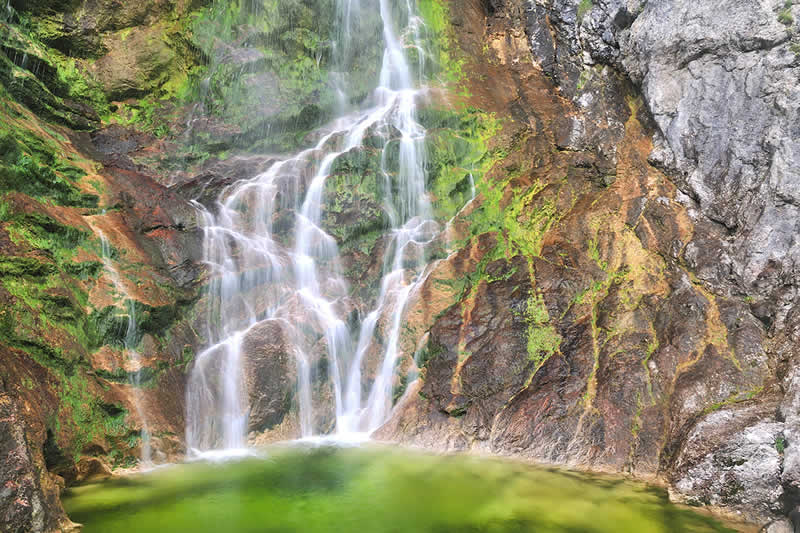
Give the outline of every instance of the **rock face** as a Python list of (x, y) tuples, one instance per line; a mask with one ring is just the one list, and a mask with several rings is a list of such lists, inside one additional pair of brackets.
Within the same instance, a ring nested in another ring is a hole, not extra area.
[[(428, 130), (429, 189), (444, 235), (431, 247), (432, 261), (407, 308), (395, 385), (397, 410), (376, 437), (447, 450), (475, 450), (665, 481), (675, 499), (712, 508), (784, 532), (797, 517), (800, 498), (800, 327), (796, 237), (800, 220), (800, 66), (799, 7), (783, 0), (702, 2), (683, 0), (430, 0), (423, 11), (447, 15), (427, 21), (449, 84), (422, 109), (419, 119)], [(268, 169), (277, 151), (313, 144), (307, 134), (334, 109), (325, 63), (332, 3), (285, 2), (292, 15), (264, 22), (248, 9), (192, 27), (188, 15), (209, 2), (74, 0), (9, 2), (21, 15), (0, 15), (0, 139), (0, 455), (9, 459), (0, 466), (0, 530), (40, 532), (71, 528), (58, 502), (59, 486), (109, 475), (108, 467), (130, 466), (139, 450), (144, 422), (136, 412), (132, 362), (121, 345), (129, 314), (119, 283), (134, 303), (141, 332), (136, 340), (148, 385), (140, 396), (161, 459), (182, 454), (185, 379), (204, 319), (202, 243), (192, 199), (211, 209), (224, 187)], [(386, 216), (380, 195), (379, 149), (370, 143), (339, 158), (326, 185), (325, 229), (336, 238), (351, 289), (345, 304), (353, 320), (374, 304), (385, 245)], [(296, 367), (289, 330), (276, 320), (265, 320), (253, 326), (242, 341), (252, 443), (297, 436)], [(324, 341), (314, 343), (313, 372), (325, 375)], [(282, 239), (293, 215), (284, 209), (271, 221)], [(375, 73), (359, 72), (349, 80), (356, 95)], [(108, 257), (121, 282), (105, 266), (100, 234), (108, 238)], [(363, 376), (375, 375), (376, 356), (367, 354)], [(373, 35), (363, 34), (364, 54), (375, 54)], [(331, 409), (319, 409), (320, 427), (332, 424)], [(283, 185), (304, 188), (306, 170)], [(252, 44), (270, 42), (280, 40), (269, 54)], [(240, 147), (262, 154), (226, 154)]]
[[(168, 19), (177, 11), (190, 8), (188, 3), (148, 2), (123, 6), (118, 2), (10, 2), (1, 15), (0, 86), (0, 379), (0, 436), (3, 460), (0, 530), (38, 533), (73, 530), (57, 498), (61, 487), (107, 477), (114, 468), (135, 466), (141, 452), (145, 425), (152, 434), (153, 459), (162, 462), (183, 454), (185, 367), (200, 340), (191, 324), (202, 242), (192, 205), (166, 188), (151, 166), (133, 161), (164, 154), (170, 150), (137, 121), (101, 127), (101, 116), (110, 112), (109, 98), (163, 95), (162, 86), (177, 79), (193, 55), (173, 46), (167, 70), (147, 72), (129, 82), (138, 89), (123, 95), (92, 74), (92, 68), (116, 64), (111, 47), (126, 29), (136, 38), (128, 43), (144, 56), (153, 43), (166, 45), (164, 27), (145, 40), (130, 28)], [(133, 335), (126, 335), (133, 314), (138, 325)], [(173, 25), (171, 36), (176, 38), (182, 30)]]
[[(781, 442), (779, 458), (753, 453), (748, 459), (763, 469), (762, 474), (774, 484), (761, 500), (767, 502), (778, 494), (775, 485), (783, 485), (786, 511), (797, 505), (797, 446), (779, 432), (796, 435), (797, 421), (788, 405), (796, 405), (796, 392), (791, 385), (796, 379), (796, 300), (798, 280), (795, 238), (798, 220), (796, 191), (799, 181), (797, 129), (800, 97), (797, 80), (800, 75), (800, 44), (794, 24), (799, 12), (792, 2), (731, 3), (715, 4), (674, 1), (642, 2), (597, 2), (581, 17), (569, 19), (575, 6), (557, 2), (544, 7), (558, 14), (554, 26), (564, 45), (592, 57), (584, 63), (611, 64), (641, 87), (643, 98), (657, 126), (651, 162), (666, 169), (686, 197), (682, 198), (696, 227), (694, 237), (686, 245), (681, 259), (717, 295), (745, 297), (751, 314), (764, 323), (766, 336), (780, 340), (769, 352), (783, 402), (777, 414), (765, 410), (756, 426), (745, 425), (728, 442)], [(712, 426), (722, 435), (729, 431), (724, 420), (711, 416), (697, 427), (707, 433)], [(693, 492), (683, 477), (676, 487), (689, 495)], [(529, 19), (528, 31), (533, 35), (542, 23)], [(780, 511), (760, 508), (760, 517)]]
[(59, 490), (55, 482), (46, 471), (41, 452), (31, 450), (26, 439), (25, 423), (13, 398), (3, 391), (0, 394), (0, 452), (4, 458), (0, 473), (3, 485), (0, 495), (0, 524), (3, 524), (3, 530), (12, 533), (19, 533), (37, 531), (49, 531), (61, 527), (68, 531), (70, 523), (57, 504)]
[[(450, 3), (450, 14), (458, 41), (476, 78), (493, 79), (492, 87), (468, 84), (471, 104), (508, 118), (496, 144), (510, 154), (488, 174), (503, 194), (484, 189), (480, 214), (496, 199), (514, 216), (500, 233), (506, 257), (494, 263), (477, 258), (479, 276), (470, 275), (476, 263), (465, 264), (460, 275), (471, 277), (462, 296), (429, 327), (421, 377), (378, 437), (451, 449), (477, 449), (594, 469), (621, 471), (669, 481), (676, 499), (720, 508), (734, 516), (762, 524), (790, 513), (798, 505), (796, 444), (797, 370), (795, 238), (797, 219), (791, 191), (800, 181), (796, 162), (799, 44), (789, 21), (798, 14), (790, 2), (732, 3), (723, 6), (675, 1), (517, 1)], [(549, 317), (560, 339), (556, 349), (524, 353), (547, 338), (534, 316)], [(518, 242), (514, 221), (522, 225), (529, 243)], [(475, 234), (475, 211), (462, 217)], [(532, 315), (525, 310), (538, 302), (545, 307)]]
[(251, 328), (242, 343), (244, 378), (249, 397), (250, 410), (248, 431), (259, 434), (269, 430), (282, 423), (290, 410), (296, 386), (296, 368), (295, 357), (281, 321), (275, 320), (267, 320), (256, 325)]

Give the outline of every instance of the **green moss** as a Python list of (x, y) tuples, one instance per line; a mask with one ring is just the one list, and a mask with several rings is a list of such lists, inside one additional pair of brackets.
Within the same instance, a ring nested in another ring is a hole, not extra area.
[(11, 276), (19, 278), (28, 277), (39, 277), (48, 275), (55, 272), (55, 265), (50, 263), (45, 263), (37, 259), (24, 257), (0, 257), (0, 278), (7, 276)]
[(86, 444), (100, 437), (115, 437), (124, 434), (126, 430), (124, 410), (111, 409), (100, 401), (88, 382), (91, 378), (81, 350), (69, 341), (63, 343), (66, 349), (53, 347), (39, 333), (43, 328), (59, 331), (64, 335), (86, 342), (85, 334), (78, 331), (83, 324), (82, 309), (75, 307), (69, 299), (49, 296), (47, 292), (41, 290), (42, 286), (29, 282), (13, 282), (14, 278), (2, 278), (2, 286), (16, 299), (12, 307), (0, 310), (0, 344), (14, 347), (30, 355), (32, 359), (47, 369), (49, 376), (48, 380), (59, 397), (58, 411), (54, 413), (49, 422), (55, 433), (62, 436), (61, 447), (76, 457), (80, 456)]
[(601, 270), (606, 271), (608, 268), (608, 262), (602, 259), (599, 252), (597, 239), (591, 238), (588, 242), (588, 254), (591, 259), (596, 263)]
[(58, 389), (60, 404), (60, 412), (57, 420), (58, 430), (69, 432), (73, 437), (70, 445), (75, 461), (79, 458), (86, 445), (98, 437), (121, 437), (129, 431), (126, 423), (127, 411), (120, 407), (115, 407), (111, 409), (94, 395), (88, 385), (88, 378), (82, 372), (69, 376), (62, 376), (61, 385)]
[(791, 10), (793, 6), (793, 0), (785, 0), (783, 9), (778, 13), (778, 21), (786, 26), (790, 26), (794, 23), (794, 19), (792, 15)]
[[(420, 0), (418, 4), (419, 13), (425, 24), (429, 49), (432, 50), (433, 69), (443, 74), (443, 82), (457, 87), (461, 84), (460, 91), (463, 96), (468, 96), (468, 89), (460, 82), (464, 81), (465, 75), (464, 69), (466, 62), (456, 43), (450, 17), (449, 4), (442, 0)], [(429, 79), (434, 72), (426, 73)]]
[(479, 182), (478, 186), (484, 196), (484, 200), (479, 208), (474, 210), (468, 218), (471, 222), (471, 230), (474, 235), (490, 232), (497, 233), (499, 240), (499, 252), (507, 258), (522, 254), (529, 262), (540, 255), (543, 239), (546, 232), (558, 219), (553, 200), (540, 194), (544, 188), (543, 184), (535, 183), (526, 190), (513, 193), (510, 198), (510, 204), (504, 206), (502, 184), (492, 185)]
[(98, 114), (102, 115), (108, 110), (108, 102), (102, 86), (87, 70), (74, 59), (54, 53), (50, 56), (56, 65), (59, 79), (67, 88), (67, 97), (91, 106)]
[(349, 249), (357, 249), (369, 254), (371, 248), (389, 224), (383, 205), (384, 191), (384, 178), (380, 170), (381, 151), (369, 148), (354, 150), (341, 156), (336, 160), (332, 168), (332, 174), (325, 182), (325, 202), (322, 223), (324, 229), (336, 238), (340, 245)]
[(43, 119), (65, 125), (76, 130), (91, 130), (97, 126), (97, 117), (89, 110), (76, 104), (74, 100), (90, 106), (95, 104), (87, 94), (80, 93), (81, 83), (76, 75), (74, 64), (59, 54), (45, 47), (28, 33), (13, 25), (0, 25), (0, 39), (5, 43), (0, 50), (0, 84), (10, 99), (21, 103)]
[(704, 409), (702, 413), (704, 415), (714, 412), (726, 407), (739, 403), (751, 400), (761, 393), (764, 389), (763, 385), (751, 390), (742, 392), (736, 392), (723, 401), (713, 403)]
[(430, 341), (415, 354), (415, 362), (419, 368), (423, 368), (427, 365), (429, 361), (440, 355), (444, 351), (443, 347), (434, 341)]
[[(498, 248), (493, 254), (494, 258), (521, 255), (531, 261), (540, 254), (544, 235), (559, 218), (552, 195), (542, 194), (546, 186), (539, 181), (523, 186), (512, 186), (511, 181), (522, 171), (508, 168), (506, 173), (496, 173), (501, 179), (489, 180), (487, 174), (516, 147), (489, 150), (489, 141), (500, 132), (500, 123), (494, 116), (472, 108), (454, 111), (455, 119), (442, 112), (420, 114), (424, 125), (431, 124), (442, 127), (431, 134), (433, 148), (429, 151), (431, 163), (431, 183), (428, 188), (433, 191), (436, 207), (441, 216), (453, 215), (471, 192), (467, 188), (471, 177), (480, 201), (465, 218), (470, 224), (470, 234), (474, 236), (492, 232), (498, 236)], [(464, 242), (454, 244), (458, 247), (465, 246)], [(525, 139), (516, 139), (517, 144)]]
[(13, 241), (18, 244), (29, 246), (34, 249), (43, 251), (59, 265), (64, 264), (71, 260), (74, 256), (78, 247), (83, 245), (87, 242), (88, 234), (83, 230), (62, 224), (47, 215), (36, 213), (27, 213), (25, 214), (16, 214), (10, 217), (6, 230)]
[(550, 322), (549, 313), (544, 303), (542, 296), (538, 294), (532, 294), (528, 300), (525, 315), (528, 324), (527, 335), (527, 349), (529, 359), (535, 363), (536, 368), (541, 367), (552, 355), (558, 351), (562, 341), (561, 337)]
[[(6, 342), (32, 354), (37, 361), (46, 366), (58, 368), (68, 373), (81, 356), (103, 344), (103, 337), (108, 333), (100, 328), (96, 314), (87, 314), (88, 296), (80, 282), (100, 275), (102, 265), (97, 262), (76, 263), (73, 259), (78, 247), (88, 244), (88, 235), (81, 230), (64, 225), (45, 215), (32, 213), (24, 214), (11, 213), (5, 228), (12, 240), (20, 246), (37, 250), (42, 257), (5, 257), (0, 264), (0, 282), (5, 290), (14, 297), (15, 304), (4, 311), (7, 321), (2, 333)], [(69, 351), (50, 347), (42, 336), (43, 331), (60, 332), (62, 347)]]
[(589, 69), (584, 69), (581, 73), (578, 80), (576, 88), (579, 91), (583, 90), (587, 83), (591, 78), (593, 72)]
[[(64, 225), (42, 214), (16, 213), (8, 207), (4, 207), (7, 217), (3, 227), (20, 247), (37, 250), (37, 257), (6, 257), (0, 260), (0, 290), (9, 297), (6, 306), (0, 310), (0, 344), (24, 351), (48, 372), (47, 382), (58, 393), (59, 405), (48, 423), (59, 440), (59, 447), (76, 458), (83, 452), (87, 444), (102, 439), (114, 441), (128, 435), (127, 414), (123, 409), (105, 404), (99, 399), (98, 388), (104, 385), (98, 378), (121, 382), (130, 380), (128, 373), (107, 373), (91, 369), (87, 355), (106, 343), (122, 347), (127, 329), (128, 313), (114, 306), (99, 310), (89, 310), (88, 296), (82, 287), (82, 281), (101, 274), (102, 264), (98, 262), (73, 262), (77, 247), (97, 247), (82, 230)], [(189, 302), (179, 301), (173, 307), (153, 308), (137, 303), (142, 330), (162, 334), (184, 311)], [(142, 382), (143, 386), (152, 386), (168, 364), (164, 363), (153, 369), (145, 369)]]
[(431, 192), (436, 216), (444, 222), (457, 214), (472, 197), (474, 185), (476, 194), (486, 173), (496, 162), (495, 154), (491, 154), (487, 146), (489, 141), (499, 130), (499, 123), (493, 116), (470, 107), (461, 109), (429, 107), (420, 110), (419, 122), (428, 130), (426, 141), (428, 168), (428, 188)]
[(581, 0), (578, 6), (577, 13), (577, 17), (580, 22), (586, 14), (593, 8), (593, 0)]
[[(211, 138), (196, 137), (192, 141), (199, 146), (208, 146), (213, 151), (235, 147), (256, 150), (290, 150), (297, 147), (308, 132), (331, 117), (337, 102), (329, 76), (335, 59), (332, 44), (338, 37), (334, 1), (326, 0), (311, 3), (299, 0), (279, 0), (255, 3), (243, 0), (234, 0), (230, 2), (216, 2), (197, 16), (190, 26), (195, 45), (211, 60), (206, 72), (189, 85), (184, 97), (185, 102), (202, 102), (205, 110), (239, 132), (222, 147), (215, 147)], [(377, 79), (381, 55), (380, 23), (370, 10), (358, 19), (359, 30), (353, 33), (359, 55), (340, 67), (350, 75), (342, 82), (351, 86), (346, 92), (361, 101)], [(219, 42), (231, 43), (231, 50), (249, 50), (251, 56), (242, 63), (233, 62), (225, 53), (220, 54)], [(261, 102), (265, 105), (258, 113), (253, 112), (253, 101)], [(271, 95), (272, 103), (261, 98), (265, 90)]]
[(101, 262), (91, 261), (87, 261), (89, 262), (67, 263), (61, 266), (67, 274), (83, 281), (91, 279), (97, 278), (103, 269), (103, 265)]
[(56, 149), (30, 134), (26, 135), (18, 130), (14, 132), (4, 132), (0, 128), (0, 193), (10, 191), (18, 191), (39, 199), (49, 199), (60, 205), (79, 207), (98, 207), (98, 196), (82, 193), (74, 184), (85, 175), (82, 171), (66, 162), (57, 155)]

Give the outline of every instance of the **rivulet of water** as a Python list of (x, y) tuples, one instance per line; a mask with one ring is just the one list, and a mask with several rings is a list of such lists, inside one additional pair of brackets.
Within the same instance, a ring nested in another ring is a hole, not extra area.
[(101, 239), (101, 258), (106, 273), (111, 280), (117, 293), (122, 297), (126, 311), (126, 330), (124, 340), (124, 346), (126, 355), (130, 360), (135, 370), (129, 373), (129, 381), (133, 391), (133, 403), (139, 419), (142, 424), (141, 436), (142, 440), (141, 454), (140, 461), (143, 466), (153, 466), (152, 453), (149, 430), (141, 392), (142, 368), (141, 356), (137, 349), (139, 334), (136, 311), (135, 302), (129, 293), (112, 259), (111, 246), (105, 234), (100, 229), (95, 229)]

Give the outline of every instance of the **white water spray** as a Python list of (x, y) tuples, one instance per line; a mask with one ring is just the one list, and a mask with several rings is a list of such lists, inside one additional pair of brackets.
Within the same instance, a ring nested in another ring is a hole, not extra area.
[[(211, 211), (197, 205), (204, 215), (205, 259), (210, 271), (206, 336), (209, 347), (197, 356), (187, 391), (187, 444), (195, 453), (223, 449), (241, 449), (246, 446), (249, 410), (242, 345), (252, 327), (264, 320), (282, 319), (297, 363), (297, 401), (301, 436), (308, 438), (332, 431), (341, 438), (370, 434), (388, 419), (392, 408), (396, 365), (401, 355), (400, 336), (407, 303), (417, 287), (426, 264), (425, 247), (441, 230), (432, 215), (425, 184), (425, 130), (417, 120), (417, 102), (423, 93), (414, 74), (424, 72), (424, 53), (417, 54), (419, 64), (411, 66), (406, 50), (422, 50), (421, 23), (412, 0), (382, 0), (367, 7), (358, 0), (339, 0), (341, 36), (335, 46), (340, 57), (357, 54), (353, 44), (354, 20), (368, 9), (379, 8), (384, 46), (379, 83), (362, 108), (348, 111), (343, 74), (332, 76), (343, 115), (318, 133), (318, 144), (291, 157), (274, 162), (265, 173), (227, 187)], [(348, 286), (341, 268), (336, 240), (323, 229), (322, 220), (326, 205), (325, 184), (338, 157), (361, 148), (367, 134), (384, 138), (380, 174), (383, 178), (384, 208), (391, 225), (377, 305), (354, 330), (347, 324)], [(294, 234), (288, 246), (272, 229), (276, 216), (288, 210), (294, 212)], [(332, 397), (320, 398), (320, 384), (314, 382), (315, 361), (327, 360), (325, 388)], [(326, 401), (334, 407), (335, 428), (321, 422), (317, 413)], [(375, 376), (365, 376), (364, 362), (376, 354), (380, 359)], [(384, 341), (375, 340), (379, 327)], [(395, 20), (399, 12), (404, 21)]]

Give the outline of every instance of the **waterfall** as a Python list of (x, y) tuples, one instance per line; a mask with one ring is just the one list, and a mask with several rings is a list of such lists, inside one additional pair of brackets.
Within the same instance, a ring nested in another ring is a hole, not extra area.
[(112, 260), (112, 251), (110, 243), (104, 233), (100, 230), (95, 228), (95, 232), (100, 236), (101, 244), (101, 258), (105, 271), (111, 280), (117, 293), (123, 297), (127, 315), (127, 321), (124, 343), (125, 352), (135, 370), (129, 373), (129, 382), (133, 390), (133, 399), (134, 407), (142, 424), (141, 439), (142, 437), (141, 463), (146, 466), (152, 466), (152, 452), (146, 414), (143, 405), (141, 389), (142, 369), (141, 356), (137, 350), (138, 338), (138, 327), (136, 315), (135, 301), (131, 297), (124, 284), (121, 277)]
[[(425, 184), (425, 130), (417, 120), (417, 103), (423, 91), (417, 79), (424, 70), (424, 53), (416, 53), (418, 63), (412, 65), (406, 50), (423, 50), (420, 27), (413, 0), (383, 0), (363, 3), (358, 0), (338, 0), (340, 33), (334, 46), (334, 60), (345, 69), (359, 54), (354, 37), (360, 16), (377, 8), (383, 36), (383, 51), (378, 83), (364, 103), (352, 110), (347, 94), (347, 72), (330, 76), (342, 115), (316, 133), (317, 144), (294, 155), (276, 160), (264, 173), (228, 186), (211, 209), (197, 204), (204, 221), (204, 258), (209, 270), (206, 329), (207, 348), (196, 356), (187, 391), (187, 446), (191, 452), (246, 448), (249, 408), (243, 341), (256, 325), (266, 320), (280, 320), (296, 363), (299, 430), (304, 438), (326, 433), (366, 436), (384, 423), (391, 414), (395, 367), (401, 355), (400, 340), (405, 310), (426, 266), (425, 248), (441, 231), (433, 216)], [(326, 208), (325, 185), (338, 158), (363, 146), (367, 135), (383, 137), (380, 172), (384, 194), (383, 208), (390, 224), (379, 292), (374, 308), (354, 324), (349, 318), (347, 303), (349, 288), (342, 269), (337, 241), (323, 229), (322, 218)], [(287, 244), (278, 235), (272, 224), (278, 212), (293, 212), (293, 233)], [(315, 361), (327, 360), (325, 399), (314, 381)], [(326, 400), (332, 407), (335, 427), (320, 424), (315, 413)], [(375, 376), (364, 376), (364, 359), (378, 351), (380, 359)], [(384, 327), (381, 343), (375, 339), (379, 327)]]

